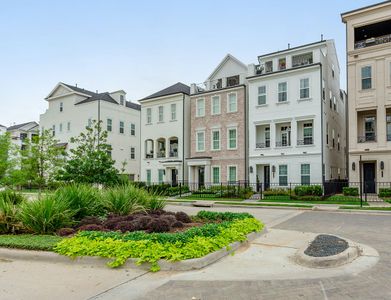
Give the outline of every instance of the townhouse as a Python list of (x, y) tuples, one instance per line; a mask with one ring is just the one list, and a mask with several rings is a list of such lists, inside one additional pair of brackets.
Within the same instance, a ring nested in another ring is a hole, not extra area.
[(191, 140), (190, 155), (187, 160), (188, 170), (188, 181), (199, 186), (207, 184), (230, 183), (247, 180), (246, 145), (246, 82), (247, 66), (234, 57), (229, 53), (215, 69), (202, 85), (191, 84), (190, 99)]
[(174, 186), (187, 179), (187, 170), (186, 159), (189, 155), (190, 151), (190, 87), (179, 82), (140, 100), (141, 108), (141, 180), (149, 184), (154, 183), (168, 183)]
[(364, 182), (364, 188), (367, 193), (377, 193), (379, 185), (375, 182), (391, 182), (391, 176), (391, 1), (380, 3), (341, 14), (342, 20), (346, 25), (347, 71), (347, 81), (349, 100), (348, 110), (349, 122), (349, 166), (350, 182)]
[(111, 155), (115, 162), (115, 166), (119, 172), (124, 169), (124, 174), (127, 174), (130, 180), (139, 180), (140, 170), (140, 105), (131, 102), (126, 100), (126, 92), (122, 90), (102, 93), (94, 92), (75, 86), (70, 85), (60, 82), (54, 88), (45, 99), (48, 103), (48, 108), (44, 113), (40, 115), (40, 125), (42, 130), (46, 129), (50, 129), (57, 140), (63, 146), (68, 150), (73, 146), (70, 142), (71, 137), (75, 137), (85, 130), (87, 126), (91, 125), (93, 120), (102, 122), (103, 129), (108, 132), (108, 142), (111, 146)]
[(33, 121), (29, 122), (28, 122), (20, 124), (16, 124), (11, 126), (7, 128), (7, 131), (10, 135), (13, 146), (14, 145), (20, 150), (25, 150), (27, 145), (27, 141), (32, 139), (39, 134), (39, 126), (37, 122)]
[(286, 186), (290, 183), (301, 184), (315, 183), (320, 184), (327, 180), (346, 179), (346, 120), (345, 115), (346, 93), (340, 90), (339, 81), (339, 67), (334, 42), (330, 40), (323, 40), (318, 42), (258, 56), (259, 65), (248, 65), (248, 74), (249, 114), (248, 118), (249, 138), (249, 181), (263, 183), (264, 188)]
[(3, 125), (0, 124), (0, 135), (6, 133), (7, 129), (7, 127)]

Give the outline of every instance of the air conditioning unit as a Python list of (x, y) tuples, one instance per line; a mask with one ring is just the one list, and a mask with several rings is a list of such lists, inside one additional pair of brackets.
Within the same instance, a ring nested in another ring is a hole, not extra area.
[(366, 39), (365, 42), (367, 44), (371, 44), (375, 42), (376, 40), (374, 37), (372, 38)]

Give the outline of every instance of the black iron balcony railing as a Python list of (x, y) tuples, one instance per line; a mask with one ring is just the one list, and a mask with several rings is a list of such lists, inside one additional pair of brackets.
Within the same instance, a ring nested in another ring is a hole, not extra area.
[(169, 157), (173, 158), (178, 157), (178, 151), (170, 151), (169, 156)]
[(270, 148), (270, 141), (265, 141), (267, 142), (256, 143), (256, 148)]
[(368, 133), (364, 136), (358, 136), (358, 138), (357, 142), (360, 143), (372, 142), (376, 142), (376, 135), (373, 133)]
[(291, 146), (291, 143), (288, 141), (277, 141), (276, 143), (276, 147), (286, 147)]
[(153, 153), (149, 154), (146, 154), (146, 159), (152, 159), (154, 155)]
[(354, 46), (356, 50), (357, 49), (364, 48), (376, 45), (387, 43), (391, 42), (391, 34), (387, 34), (379, 37), (375, 37), (360, 41), (356, 42)]
[(164, 150), (160, 151), (157, 153), (157, 157), (160, 158), (162, 158), (166, 156), (165, 150), (163, 151)]
[(313, 138), (311, 137), (306, 137), (306, 138), (299, 140), (297, 140), (297, 145), (313, 145)]

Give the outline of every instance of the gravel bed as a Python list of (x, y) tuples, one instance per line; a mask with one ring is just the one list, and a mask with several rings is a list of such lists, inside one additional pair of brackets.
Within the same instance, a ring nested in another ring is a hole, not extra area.
[(323, 257), (335, 255), (341, 253), (349, 247), (349, 244), (344, 240), (335, 236), (329, 235), (318, 235), (311, 243), (307, 249), (304, 252), (306, 255), (314, 257)]

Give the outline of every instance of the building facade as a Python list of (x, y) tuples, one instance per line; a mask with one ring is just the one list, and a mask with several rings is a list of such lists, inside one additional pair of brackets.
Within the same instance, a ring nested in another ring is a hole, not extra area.
[(190, 156), (187, 161), (188, 167), (188, 179), (190, 183), (200, 185), (236, 182), (247, 180), (246, 143), (246, 82), (247, 66), (234, 57), (228, 54), (202, 85), (191, 84), (191, 90), (190, 101), (191, 137)]
[(348, 112), (349, 120), (349, 166), (350, 182), (356, 182), (364, 181), (367, 193), (376, 193), (378, 187), (375, 182), (391, 182), (391, 176), (391, 1), (377, 4), (341, 14), (342, 20), (346, 25), (347, 65), (347, 77), (349, 104)]
[(249, 133), (249, 174), (250, 182), (261, 182), (265, 188), (272, 186), (286, 186), (290, 183), (299, 184), (322, 183), (327, 180), (346, 179), (346, 94), (340, 90), (339, 73), (339, 67), (335, 48), (332, 40), (326, 40), (264, 55), (258, 57), (259, 65), (248, 65), (249, 113), (248, 121)]
[(149, 184), (154, 183), (167, 183), (174, 186), (181, 182), (187, 180), (187, 170), (186, 159), (189, 155), (190, 151), (190, 87), (182, 83), (178, 83), (153, 94), (140, 100), (141, 108), (141, 180)]
[(6, 133), (7, 129), (7, 127), (3, 125), (0, 124), (0, 135)]
[(7, 131), (10, 135), (13, 146), (14, 145), (20, 150), (25, 150), (27, 146), (27, 142), (28, 140), (32, 140), (35, 135), (36, 137), (39, 133), (39, 126), (37, 122), (34, 121), (30, 122), (13, 125), (7, 128)]
[(140, 170), (140, 106), (126, 100), (126, 93), (122, 90), (109, 93), (107, 92), (103, 93), (93, 92), (74, 86), (62, 83), (58, 83), (55, 87), (45, 99), (48, 103), (48, 108), (45, 113), (40, 115), (40, 123), (41, 129), (50, 129), (57, 140), (68, 149), (74, 146), (70, 142), (71, 137), (75, 137), (85, 130), (87, 126), (90, 126), (93, 120), (102, 122), (103, 129), (108, 132), (108, 138), (107, 142), (111, 145), (111, 153), (112, 157), (115, 161), (115, 166), (120, 173), (123, 168), (123, 173), (128, 175), (131, 180), (139, 180)]

